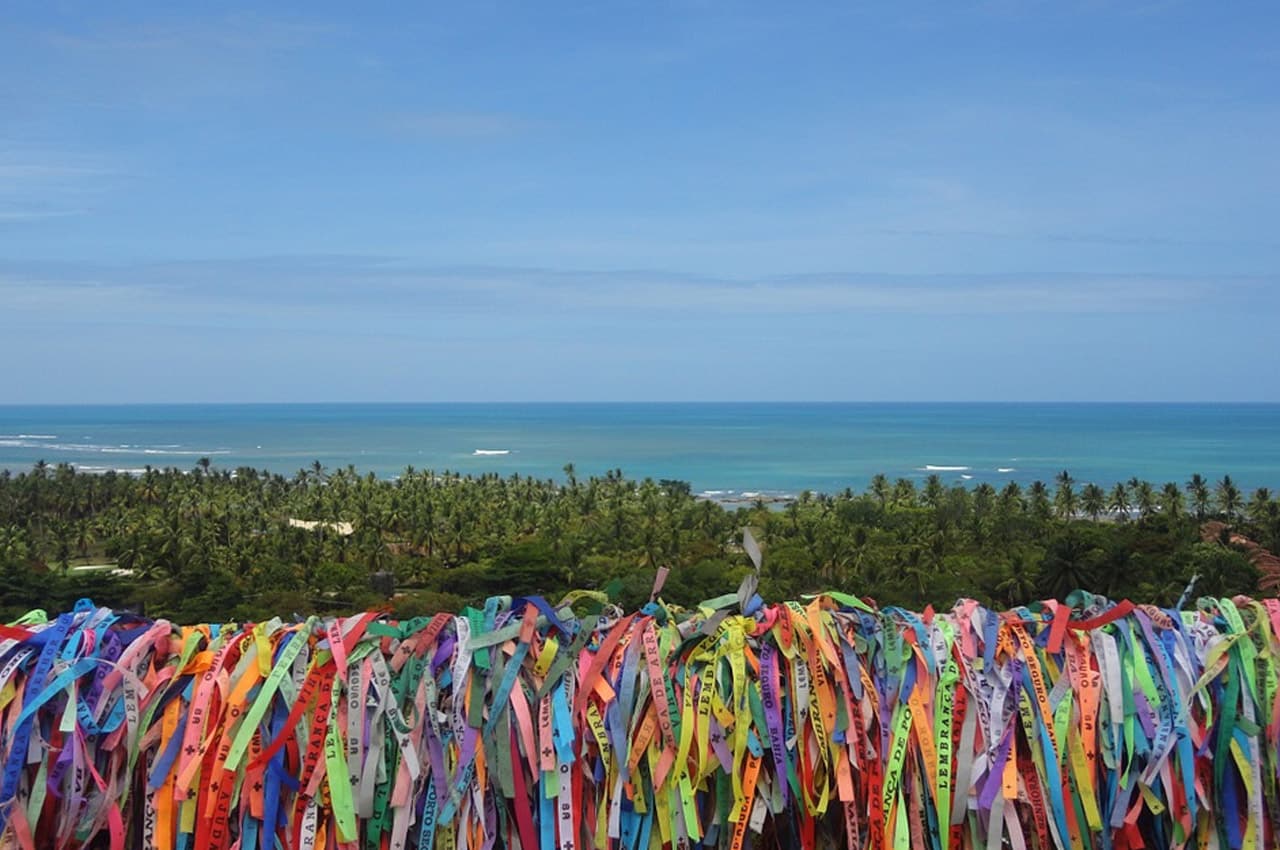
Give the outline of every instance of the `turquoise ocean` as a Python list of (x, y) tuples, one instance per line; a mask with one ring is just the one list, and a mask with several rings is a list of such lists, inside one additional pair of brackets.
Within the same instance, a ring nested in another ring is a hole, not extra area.
[(725, 403), (643, 403), (447, 404), (136, 405), (118, 406), (0, 406), (0, 468), (23, 472), (39, 461), (73, 464), (80, 472), (140, 472), (148, 466), (190, 469), (204, 456), (223, 469), (249, 466), (292, 475), (317, 460), (329, 469), (348, 466), (389, 479), (406, 469), (530, 475), (563, 480), (565, 464), (573, 463), (579, 478), (620, 468), (627, 477), (685, 480), (697, 491), (719, 499), (793, 495), (805, 489), (828, 492), (864, 488), (875, 473), (922, 480), (935, 471), (946, 481), (965, 484), (1046, 481), (1065, 468), (1079, 481), (1106, 484), (1136, 476), (1158, 483), (1183, 482), (1196, 471), (1214, 480), (1229, 473), (1242, 488), (1280, 487), (1280, 404)]

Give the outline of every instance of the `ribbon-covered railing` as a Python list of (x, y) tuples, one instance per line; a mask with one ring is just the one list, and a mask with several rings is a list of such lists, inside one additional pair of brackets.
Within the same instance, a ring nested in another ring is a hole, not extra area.
[(179, 626), (83, 604), (51, 620), (38, 611), (0, 630), (1, 846), (32, 848), (411, 848), (446, 850), (694, 847), (1000, 848), (1275, 847), (1280, 839), (1280, 706), (1275, 663), (1280, 646), (1280, 601), (1202, 599), (1193, 610), (1169, 610), (1078, 595), (1075, 606), (1044, 603), (1000, 613), (965, 600), (946, 613), (877, 608), (835, 592), (800, 603), (769, 605), (733, 594), (684, 612), (657, 602), (629, 615), (583, 594), (553, 606), (541, 599), (492, 598), (484, 608), (398, 622), (377, 614), (289, 623)]

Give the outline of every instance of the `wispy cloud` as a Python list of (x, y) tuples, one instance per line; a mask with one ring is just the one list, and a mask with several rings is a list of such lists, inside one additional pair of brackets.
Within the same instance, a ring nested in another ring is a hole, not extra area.
[(88, 176), (96, 176), (111, 173), (101, 168), (61, 163), (15, 162), (4, 162), (5, 153), (0, 152), (0, 181), (39, 180), (50, 180), (71, 179)]
[(0, 207), (0, 223), (13, 222), (31, 222), (86, 214), (87, 210), (83, 209), (34, 209), (6, 208)]
[(71, 73), (49, 74), (45, 69), (14, 68), (29, 103), (33, 98), (75, 103), (83, 108), (131, 110), (184, 108), (213, 99), (235, 101), (264, 97), (283, 88), (292, 75), (297, 57), (335, 32), (323, 22), (295, 20), (281, 15), (236, 14), (190, 18), (158, 15), (127, 22), (117, 18), (105, 21), (86, 16), (23, 34), (39, 49), (49, 67), (73, 69)]
[(896, 313), (929, 315), (1110, 314), (1205, 310), (1247, 303), (1273, 303), (1280, 277), (1220, 277), (1068, 274), (964, 275), (813, 274), (733, 279), (665, 271), (629, 270), (613, 271), (467, 267), (426, 267), (389, 258), (314, 256), (119, 265), (64, 263), (0, 263), (0, 296), (16, 309), (131, 316), (174, 316), (192, 312), (248, 316), (283, 311), (300, 317), (365, 318), (396, 321), (428, 311), (434, 314), (513, 316), (552, 314), (570, 318), (607, 315), (699, 315), (703, 316)]
[(0, 224), (31, 222), (86, 214), (94, 199), (113, 178), (121, 177), (120, 173), (94, 157), (62, 150), (7, 143), (0, 139)]
[(421, 112), (417, 113), (400, 113), (389, 117), (384, 124), (393, 135), (404, 138), (451, 139), (489, 139), (516, 136), (534, 127), (533, 122), (512, 114), (497, 112)]
[(111, 25), (76, 31), (63, 30), (45, 33), (45, 39), (51, 46), (66, 51), (105, 54), (126, 53), (134, 57), (148, 53), (169, 56), (179, 52), (233, 51), (257, 52), (287, 50), (310, 45), (318, 38), (332, 32), (333, 28), (323, 23), (252, 14), (233, 14), (198, 20), (178, 20), (126, 26)]

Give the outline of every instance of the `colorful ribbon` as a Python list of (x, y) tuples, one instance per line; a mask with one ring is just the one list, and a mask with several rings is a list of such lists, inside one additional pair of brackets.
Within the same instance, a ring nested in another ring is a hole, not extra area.
[(1000, 613), (966, 600), (947, 613), (878, 609), (843, 593), (769, 606), (747, 588), (685, 612), (656, 601), (627, 616), (596, 595), (576, 595), (552, 607), (544, 599), (493, 598), (483, 608), (396, 623), (376, 614), (306, 622), (179, 626), (81, 604), (52, 620), (39, 610), (0, 630), (0, 844), (24, 848), (131, 847), (231, 850), (256, 848), (434, 850), (744, 847), (759, 840), (782, 847), (967, 848), (1262, 848), (1280, 842), (1280, 600), (1203, 599), (1193, 611), (1118, 604), (1084, 594)]

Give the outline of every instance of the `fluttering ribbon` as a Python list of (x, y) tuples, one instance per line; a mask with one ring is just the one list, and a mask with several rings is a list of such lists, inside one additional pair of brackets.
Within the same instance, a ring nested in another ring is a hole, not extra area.
[(575, 594), (555, 606), (540, 598), (494, 597), (482, 608), (397, 622), (377, 614), (296, 622), (178, 626), (81, 603), (52, 619), (39, 610), (0, 630), (0, 846), (208, 849), (561, 850), (771, 846), (949, 850), (1195, 848), (1263, 849), (1280, 843), (1280, 599), (1201, 599), (1191, 611), (1112, 602), (1086, 594), (997, 613), (965, 599), (948, 612), (911, 612), (832, 592), (793, 603), (764, 604), (752, 585), (687, 611), (655, 600), (627, 615), (598, 594)]

